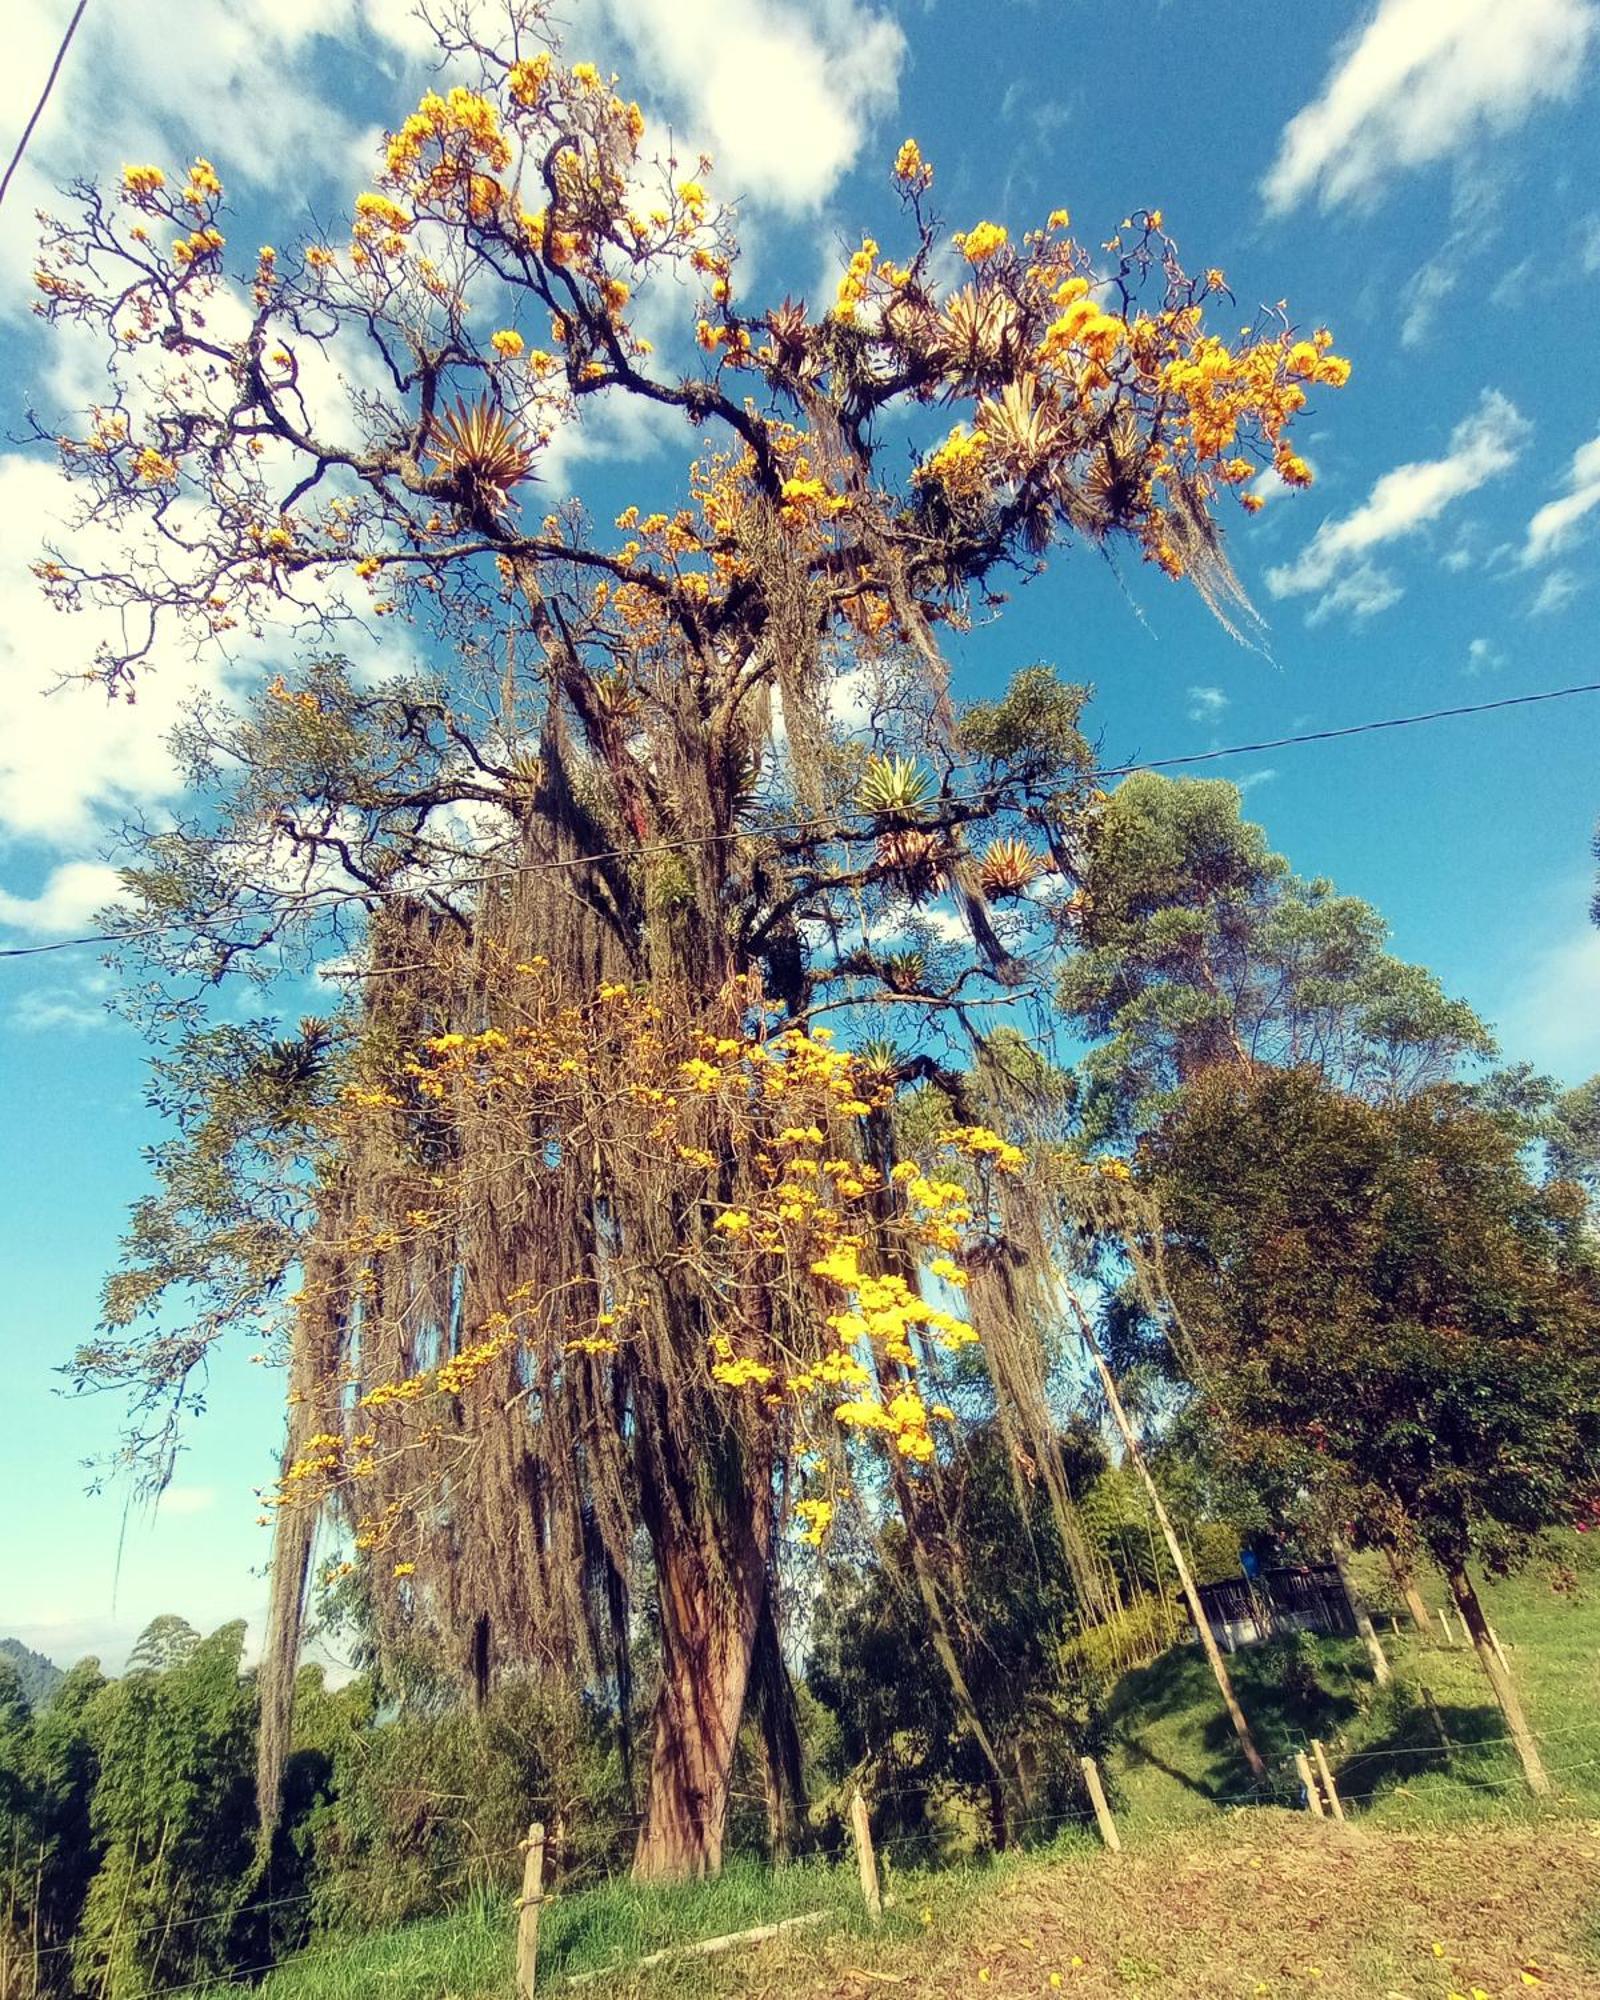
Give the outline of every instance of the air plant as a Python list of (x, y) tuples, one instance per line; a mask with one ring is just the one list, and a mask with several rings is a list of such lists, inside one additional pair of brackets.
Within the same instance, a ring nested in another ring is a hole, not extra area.
[(878, 866), (895, 877), (910, 902), (915, 906), (936, 890), (944, 870), (944, 851), (936, 834), (916, 828), (904, 828), (882, 833), (875, 846)]
[(870, 758), (855, 801), (859, 811), (883, 822), (906, 822), (916, 820), (932, 796), (934, 788), (931, 776), (913, 759), (897, 755), (892, 758), (874, 755)]
[(510, 504), (513, 488), (532, 476), (533, 456), (525, 434), (487, 395), (469, 406), (462, 400), (431, 420), (427, 443), (437, 473), (452, 483), (463, 506), (482, 507), (492, 514), (503, 513)]
[(1023, 838), (1003, 837), (992, 842), (984, 853), (979, 866), (979, 879), (984, 896), (993, 902), (1021, 897), (1043, 872), (1043, 863), (1035, 851)]

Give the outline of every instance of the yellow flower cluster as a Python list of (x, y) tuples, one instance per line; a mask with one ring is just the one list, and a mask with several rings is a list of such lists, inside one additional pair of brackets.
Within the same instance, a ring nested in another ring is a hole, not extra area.
[(187, 205), (201, 211), (209, 202), (221, 198), (223, 191), (221, 182), (210, 162), (203, 158), (197, 158), (190, 169), (181, 198)]
[(136, 478), (145, 484), (155, 486), (175, 483), (178, 478), (177, 462), (151, 445), (144, 445), (134, 459), (132, 468)]
[(988, 440), (981, 427), (969, 431), (964, 424), (958, 424), (947, 437), (918, 467), (915, 476), (919, 481), (936, 480), (951, 494), (958, 495), (975, 491), (983, 484), (987, 476), (986, 456)]
[(924, 158), (915, 138), (907, 138), (899, 148), (893, 167), (894, 179), (909, 191), (922, 191), (931, 186), (934, 177), (933, 168)]
[(1009, 241), (1007, 227), (984, 220), (968, 232), (957, 232), (952, 239), (954, 245), (972, 265), (981, 265), (997, 254)]
[(1000, 1171), (1011, 1174), (1020, 1173), (1025, 1163), (1025, 1156), (1022, 1150), (987, 1127), (975, 1125), (944, 1130), (939, 1134), (940, 1143), (974, 1158), (991, 1160)]
[(166, 176), (160, 168), (153, 165), (125, 165), (122, 174), (122, 182), (125, 192), (136, 200), (145, 200), (166, 186)]
[(835, 1503), (825, 1498), (806, 1498), (795, 1503), (793, 1512), (804, 1524), (798, 1539), (804, 1544), (818, 1548), (824, 1540), (835, 1511)]
[(519, 357), (523, 354), (525, 345), (522, 335), (513, 329), (501, 329), (492, 334), (490, 344), (495, 353), (503, 359), (511, 360)]
[(223, 248), (225, 238), (214, 226), (207, 226), (192, 232), (188, 237), (175, 240), (170, 254), (175, 265), (184, 268), (217, 254)]
[(417, 109), (388, 140), (385, 158), (387, 177), (395, 183), (408, 182), (420, 172), (426, 149), (435, 145), (443, 152), (455, 145), (496, 172), (510, 166), (513, 152), (500, 126), (498, 113), (492, 101), (480, 94), (457, 85), (444, 97), (431, 91), (424, 95)]
[(538, 56), (513, 63), (507, 75), (507, 86), (515, 101), (525, 108), (535, 108), (540, 101), (551, 71), (552, 59), (548, 53), (541, 52)]
[(841, 316), (850, 317), (866, 296), (868, 286), (872, 276), (879, 246), (869, 236), (853, 254), (839, 283), (836, 299), (836, 309)]

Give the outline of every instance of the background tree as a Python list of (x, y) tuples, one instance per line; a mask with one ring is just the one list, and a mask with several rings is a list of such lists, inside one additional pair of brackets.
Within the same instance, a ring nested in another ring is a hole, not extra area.
[(1451, 1076), (1464, 1059), (1492, 1054), (1490, 1032), (1465, 1004), (1446, 997), (1433, 975), (1386, 952), (1387, 926), (1370, 904), (1337, 893), (1328, 881), (1299, 879), (1242, 812), (1238, 788), (1217, 780), (1172, 780), (1149, 772), (1123, 782), (1096, 816), (1068, 914), (1078, 949), (1064, 960), (1058, 979), (1058, 1003), (1073, 1028), (1094, 1043), (1082, 1064), (1085, 1122), (1091, 1134), (1113, 1139), (1140, 1131), (1178, 1103), (1185, 1085), (1218, 1063), (1246, 1073), (1260, 1066), (1310, 1066), (1339, 1086), (1376, 1101), (1388, 1101)]

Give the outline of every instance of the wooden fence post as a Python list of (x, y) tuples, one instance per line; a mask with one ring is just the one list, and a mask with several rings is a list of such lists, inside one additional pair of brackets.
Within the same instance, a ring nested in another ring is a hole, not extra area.
[(1495, 1653), (1503, 1670), (1509, 1676), (1511, 1672), (1510, 1664), (1495, 1629), (1491, 1626), (1486, 1626), (1488, 1634)]
[(870, 1921), (875, 1925), (881, 1920), (882, 1904), (877, 1866), (874, 1852), (868, 1810), (858, 1787), (853, 1793), (850, 1810), (851, 1828), (857, 1856), (861, 1890)]
[(523, 1843), (525, 1857), (521, 1894), (519, 1900), (516, 1957), (516, 1983), (518, 2000), (531, 2000), (535, 1992), (537, 1956), (545, 1849), (545, 1829), (542, 1822), (533, 1822)]
[(1081, 1767), (1103, 1844), (1112, 1853), (1121, 1853), (1120, 1838), (1108, 1804), (1096, 1762), (1093, 1757), (1085, 1755), (1081, 1759)]
[(1315, 1776), (1304, 1751), (1296, 1751), (1294, 1759), (1295, 1767), (1306, 1793), (1307, 1809), (1318, 1817), (1325, 1817), (1326, 1813)]
[(1325, 1751), (1325, 1747), (1320, 1739), (1312, 1738), (1311, 1745), (1317, 1771), (1334, 1817), (1342, 1823), (1347, 1819)]
[(1437, 1614), (1443, 1632), (1445, 1645), (1453, 1648), (1456, 1643), (1453, 1630), (1446, 1610), (1441, 1606)]

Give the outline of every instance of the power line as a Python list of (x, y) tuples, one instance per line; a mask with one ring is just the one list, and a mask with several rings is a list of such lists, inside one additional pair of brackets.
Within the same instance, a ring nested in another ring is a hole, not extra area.
[(45, 109), (87, 4), (87, 0), (78, 0), (63, 36), (39, 99), (26, 125), (0, 182), (0, 204), (2, 204), (13, 177), (22, 160), (36, 126)]
[[(1320, 743), (1559, 700), (1600, 691), (1599, 681), (1346, 725), (1195, 752), (1090, 769), (1079, 774), (1085, 781), (1120, 778), (1147, 772), (1173, 769), (1272, 750)], [(555, 873), (597, 864), (714, 845), (747, 837), (742, 829), (632, 845), (544, 861), (514, 864), (487, 874), (462, 878), (448, 885), (452, 890), (481, 886), (513, 874)], [(182, 923), (171, 920), (119, 932), (90, 934), (25, 946), (0, 947), (0, 959), (27, 959), (66, 950), (125, 943), (183, 928)], [(759, 830), (767, 834), (830, 832), (844, 840), (872, 838), (871, 826), (855, 828), (828, 815), (771, 824)], [(308, 895), (306, 909), (329, 908), (373, 900), (376, 891), (363, 888)], [(944, 803), (970, 802), (983, 794), (957, 791), (943, 794)]]

